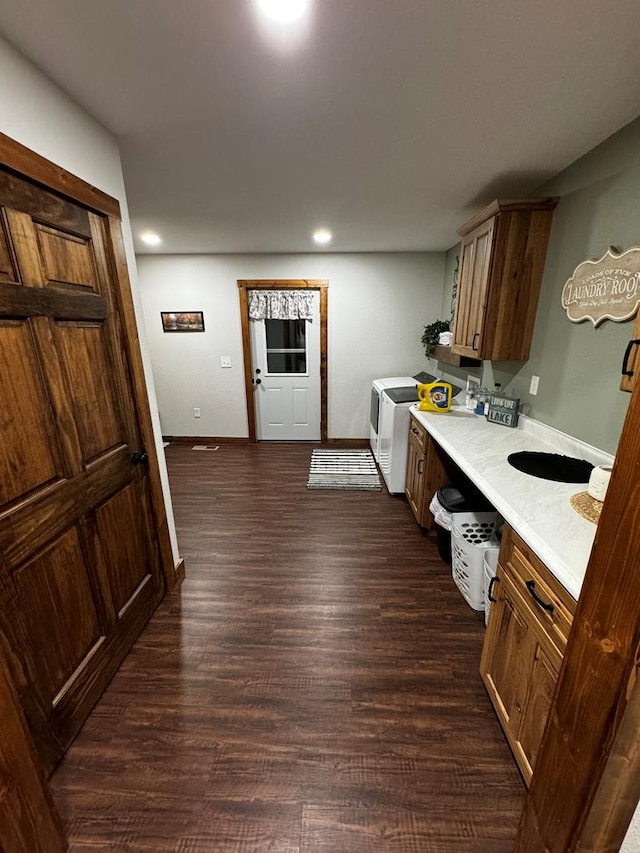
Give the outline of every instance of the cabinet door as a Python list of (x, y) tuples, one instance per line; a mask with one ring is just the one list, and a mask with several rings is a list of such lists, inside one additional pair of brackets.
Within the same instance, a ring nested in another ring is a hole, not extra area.
[(495, 601), (492, 606), (481, 661), (481, 675), (497, 715), (513, 748), (515, 736), (519, 731), (528, 691), (529, 682), (532, 674), (535, 643), (530, 627), (519, 606), (519, 596), (502, 567), (498, 565), (496, 575), (499, 581), (494, 586)]
[(558, 676), (561, 660), (561, 654), (540, 628), (535, 616), (512, 582), (508, 572), (499, 564), (497, 572), (499, 582), (494, 588), (497, 600), (492, 607), (481, 662), (481, 674), (493, 706), (502, 725), (526, 784), (530, 784)]
[(461, 250), (460, 284), (458, 289), (452, 346), (452, 351), (459, 354), (477, 358), (481, 358), (483, 327), (491, 267), (493, 239), (495, 224), (495, 217), (482, 224), (463, 239)]
[(407, 460), (407, 466), (405, 486), (405, 493), (417, 522), (421, 526), (423, 523), (424, 499), (424, 484), (423, 471), (425, 459), (424, 451), (415, 444), (410, 435)]
[(538, 642), (536, 646), (526, 707), (516, 739), (518, 752), (520, 756), (520, 764), (527, 785), (531, 778), (536, 761), (559, 674), (559, 665), (548, 649)]

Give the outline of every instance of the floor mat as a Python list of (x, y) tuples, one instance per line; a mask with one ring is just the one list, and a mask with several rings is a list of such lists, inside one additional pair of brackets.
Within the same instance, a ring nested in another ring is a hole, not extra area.
[(317, 449), (312, 451), (309, 478), (307, 485), (308, 489), (338, 489), (377, 490), (381, 489), (381, 483), (373, 456), (369, 450), (339, 450)]

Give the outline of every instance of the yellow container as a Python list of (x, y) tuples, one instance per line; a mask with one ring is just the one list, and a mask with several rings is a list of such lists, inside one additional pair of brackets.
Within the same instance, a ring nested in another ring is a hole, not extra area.
[(422, 411), (447, 412), (451, 409), (452, 391), (452, 384), (442, 381), (437, 381), (429, 384), (417, 384), (417, 391), (420, 402), (418, 410)]

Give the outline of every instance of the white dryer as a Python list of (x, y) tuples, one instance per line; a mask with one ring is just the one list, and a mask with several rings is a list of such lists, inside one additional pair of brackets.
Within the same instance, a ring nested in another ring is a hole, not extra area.
[(381, 395), (379, 427), (379, 452), (378, 463), (389, 492), (393, 494), (404, 493), (406, 474), (410, 409), (419, 403), (415, 382), (413, 387), (392, 387), (384, 389)]
[(407, 376), (382, 378), (373, 380), (371, 391), (370, 420), (370, 444), (375, 460), (379, 462), (379, 438), (378, 434), (381, 402), (381, 394), (385, 388), (398, 387), (416, 387), (416, 378)]

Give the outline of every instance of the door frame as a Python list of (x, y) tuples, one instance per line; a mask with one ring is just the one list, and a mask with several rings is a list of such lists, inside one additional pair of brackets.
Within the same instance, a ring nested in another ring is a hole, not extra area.
[(253, 443), (257, 443), (257, 438), (253, 382), (253, 371), (249, 319), (248, 298), (247, 291), (252, 290), (292, 290), (309, 289), (318, 290), (320, 294), (320, 390), (321, 396), (320, 415), (321, 419), (320, 428), (321, 444), (326, 444), (328, 440), (327, 426), (328, 420), (327, 400), (328, 396), (327, 354), (328, 346), (328, 281), (315, 279), (301, 280), (281, 279), (283, 280), (237, 280), (239, 296), (243, 351), (244, 374), (249, 439)]

